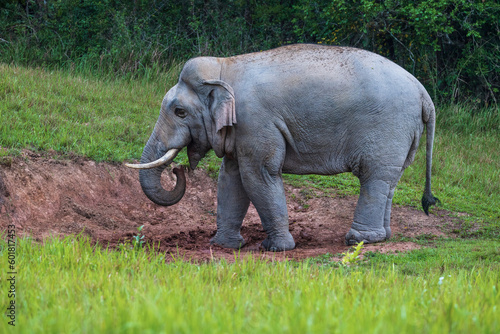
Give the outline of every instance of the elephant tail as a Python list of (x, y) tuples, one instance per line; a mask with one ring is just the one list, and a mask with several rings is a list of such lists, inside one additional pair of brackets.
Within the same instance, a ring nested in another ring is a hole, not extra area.
[(428, 211), (430, 206), (440, 202), (438, 198), (434, 197), (431, 190), (431, 181), (432, 159), (433, 144), (435, 131), (435, 108), (433, 103), (428, 94), (425, 92), (422, 97), (423, 103), (422, 118), (426, 126), (426, 175), (425, 188), (424, 193), (422, 199), (422, 206), (425, 213), (429, 215)]

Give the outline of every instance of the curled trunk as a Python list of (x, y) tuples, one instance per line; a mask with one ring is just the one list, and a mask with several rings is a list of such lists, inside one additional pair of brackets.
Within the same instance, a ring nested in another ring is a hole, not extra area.
[(168, 191), (163, 188), (161, 184), (161, 175), (166, 166), (156, 167), (158, 168), (140, 170), (139, 175), (140, 183), (143, 191), (150, 200), (159, 205), (166, 206), (174, 205), (181, 200), (185, 192), (186, 184), (185, 174), (183, 168), (174, 168), (173, 172), (177, 177), (177, 181), (174, 190)]
[[(141, 165), (128, 166), (134, 168), (139, 168), (139, 180), (143, 191), (150, 200), (159, 205), (166, 206), (174, 205), (181, 200), (185, 192), (186, 180), (183, 168), (174, 168), (172, 173), (176, 174), (177, 178), (176, 184), (173, 190), (169, 191), (165, 190), (161, 184), (161, 175), (164, 170), (171, 162), (175, 157), (179, 150), (169, 150), (161, 159), (156, 159), (158, 153), (162, 151), (165, 152), (163, 147), (158, 151), (158, 141), (150, 139), (144, 149), (141, 159)], [(151, 168), (152, 165), (157, 165), (158, 167)], [(150, 169), (141, 169), (143, 168), (148, 168)]]

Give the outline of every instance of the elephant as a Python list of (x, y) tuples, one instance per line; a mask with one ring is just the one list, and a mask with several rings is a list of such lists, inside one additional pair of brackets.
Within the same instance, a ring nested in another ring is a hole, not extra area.
[(423, 131), (426, 126), (426, 177), (422, 204), (425, 214), (438, 200), (431, 192), (432, 151), (435, 128), (435, 108), (429, 94), (417, 79), (397, 64), (372, 52), (349, 47), (295, 44), (264, 51), (228, 57), (198, 57), (188, 60), (183, 66), (177, 84), (167, 92), (162, 102), (159, 117), (138, 164), (127, 164), (128, 168), (138, 168), (141, 187), (148, 198), (156, 204), (168, 206), (177, 203), (183, 196), (186, 184), (183, 169), (172, 169), (178, 177), (174, 189), (168, 192), (161, 185), (161, 174), (182, 148), (187, 147), (190, 168), (194, 169), (210, 149), (222, 160), (218, 179), (217, 200), (217, 232), (210, 242), (224, 247), (239, 249), (246, 243), (239, 231), (251, 201), (256, 209), (267, 237), (261, 245), (267, 251), (286, 251), (296, 247), (289, 228), (287, 207), (282, 173), (332, 175), (351, 171), (360, 181), (360, 192), (351, 227), (345, 238), (347, 245), (381, 242), (391, 237), (390, 219), (393, 194), (402, 173), (413, 162)]

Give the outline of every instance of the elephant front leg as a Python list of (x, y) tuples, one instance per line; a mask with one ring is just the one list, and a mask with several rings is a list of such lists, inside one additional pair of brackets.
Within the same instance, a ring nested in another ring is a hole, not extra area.
[(242, 247), (246, 243), (240, 233), (241, 226), (249, 206), (250, 201), (243, 187), (240, 175), (239, 167), (236, 161), (224, 158), (222, 164), (219, 174), (218, 182), (217, 205), (217, 232), (210, 242), (224, 247), (237, 249)]
[(386, 238), (390, 237), (390, 207), (392, 203), (391, 189), (393, 194), (395, 188), (391, 188), (390, 183), (382, 180), (370, 180), (361, 183), (360, 195), (358, 201), (355, 211), (354, 218), (351, 229), (346, 236), (346, 245), (353, 245), (362, 241), (365, 243), (373, 243), (385, 240)]
[(241, 161), (241, 166), (245, 166), (242, 176), (243, 185), (251, 201), (255, 207), (261, 220), (263, 228), (267, 235), (267, 239), (262, 242), (262, 246), (269, 251), (281, 251), (290, 250), (295, 248), (295, 243), (293, 238), (289, 231), (288, 216), (285, 193), (281, 176), (281, 171), (275, 171), (273, 174), (273, 169), (268, 167), (256, 165), (249, 161), (244, 164)]

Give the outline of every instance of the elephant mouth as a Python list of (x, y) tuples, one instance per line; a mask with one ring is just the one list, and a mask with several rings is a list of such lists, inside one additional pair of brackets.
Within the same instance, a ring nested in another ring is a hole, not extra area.
[(177, 155), (179, 151), (179, 149), (170, 149), (172, 150), (168, 150), (164, 156), (152, 162), (146, 163), (136, 164), (132, 164), (126, 163), (125, 166), (136, 169), (150, 169), (170, 164), (175, 158)]
[(191, 169), (195, 169), (202, 158), (203, 158), (204, 154), (200, 154), (200, 152), (190, 145), (187, 150), (188, 158), (190, 166)]

